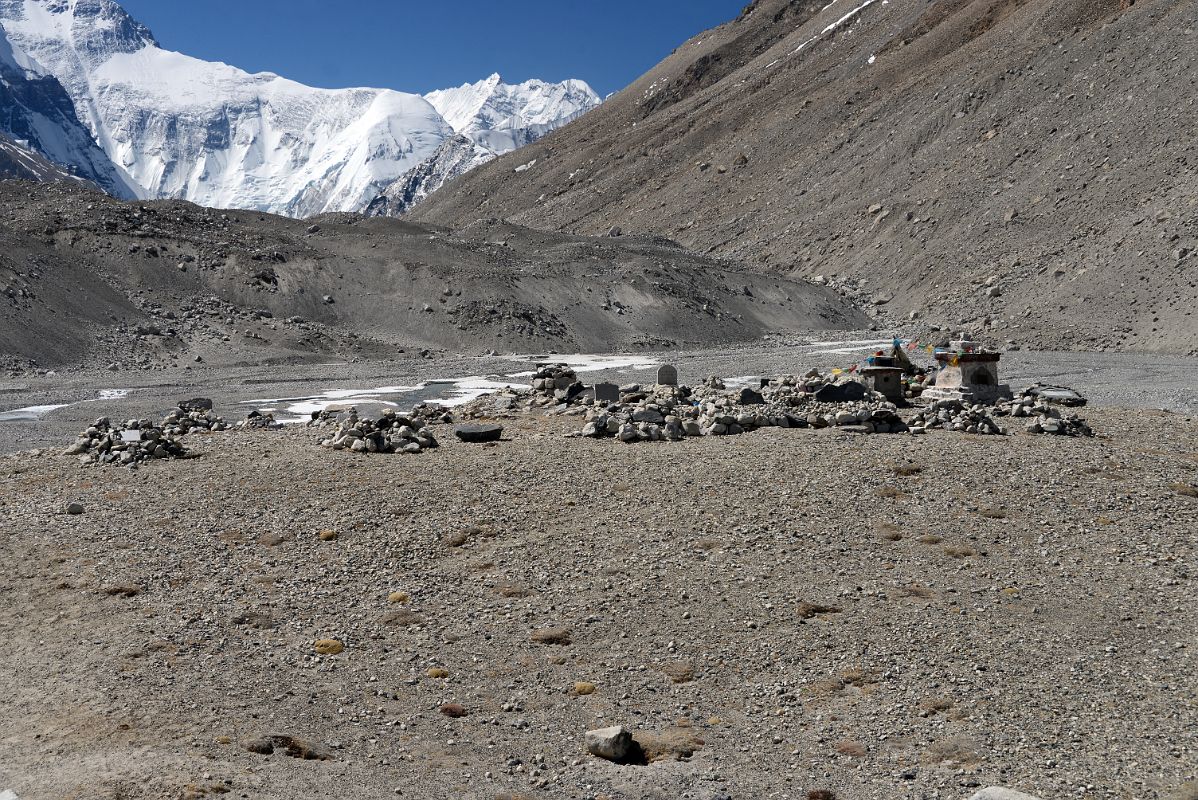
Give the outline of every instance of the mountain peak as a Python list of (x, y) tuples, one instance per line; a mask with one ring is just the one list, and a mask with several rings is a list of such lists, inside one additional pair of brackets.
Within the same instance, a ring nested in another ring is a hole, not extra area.
[(464, 134), (496, 152), (511, 150), (526, 142), (485, 141), (494, 131), (513, 131), (519, 129), (537, 129), (537, 136), (547, 132), (546, 126), (561, 125), (602, 102), (585, 81), (569, 80), (558, 83), (530, 80), (514, 85), (504, 83), (497, 72), (484, 80), (456, 88), (431, 92), (425, 96), (456, 132)]
[(118, 52), (134, 52), (148, 46), (157, 46), (157, 41), (149, 28), (135, 19), (115, 0), (0, 0), (0, 19), (17, 28), (25, 35), (66, 40), (72, 42), (77, 48), (105, 56)]

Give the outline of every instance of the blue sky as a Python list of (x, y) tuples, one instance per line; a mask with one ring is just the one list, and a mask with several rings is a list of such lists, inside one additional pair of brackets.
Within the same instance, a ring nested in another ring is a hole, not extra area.
[(422, 93), (478, 80), (498, 71), (511, 83), (535, 77), (556, 81), (571, 77), (586, 79), (602, 96), (628, 85), (691, 36), (735, 17), (748, 0), (519, 0), (510, 3), (491, 0), (171, 0), (119, 0), (130, 13), (150, 28), (164, 47), (204, 59), (223, 61), (250, 71), (271, 71), (301, 82), (321, 87), (372, 86)]

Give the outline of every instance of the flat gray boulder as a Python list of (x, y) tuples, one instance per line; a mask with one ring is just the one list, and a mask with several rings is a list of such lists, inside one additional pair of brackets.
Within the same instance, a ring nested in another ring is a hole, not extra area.
[(1040, 800), (1040, 798), (1016, 790), (1000, 787), (988, 787), (971, 796), (968, 800)]
[(503, 427), (499, 425), (468, 424), (456, 426), (454, 432), (459, 440), (469, 443), (480, 443), (496, 441), (500, 441), (503, 431)]

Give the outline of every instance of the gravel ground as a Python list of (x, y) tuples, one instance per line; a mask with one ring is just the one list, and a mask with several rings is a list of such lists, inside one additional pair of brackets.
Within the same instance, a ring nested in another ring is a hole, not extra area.
[[(321, 450), (309, 429), (192, 435), (198, 459), (155, 463), (138, 470), (82, 468), (73, 457), (21, 454), (0, 458), (2, 685), (7, 708), (0, 740), (0, 784), (27, 800), (46, 798), (296, 797), (801, 798), (825, 789), (842, 798), (964, 798), (980, 785), (1003, 784), (1047, 798), (1181, 798), (1198, 771), (1196, 552), (1197, 499), (1184, 495), (1198, 480), (1198, 423), (1172, 412), (1088, 409), (1097, 438), (860, 435), (777, 429), (658, 445), (560, 438), (577, 420), (529, 416), (508, 423), (507, 439), (493, 446), (465, 445), (442, 433), (443, 448), (416, 456), (358, 456)], [(583, 732), (615, 723), (628, 726), (666, 758), (646, 766), (619, 766), (585, 754)], [(267, 736), (297, 736), (318, 760), (255, 753)], [(317, 655), (317, 641), (341, 642), (343, 653)]]

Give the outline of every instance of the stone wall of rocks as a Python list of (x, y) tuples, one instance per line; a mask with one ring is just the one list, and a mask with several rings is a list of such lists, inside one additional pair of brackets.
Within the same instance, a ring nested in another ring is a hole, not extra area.
[(759, 390), (748, 387), (729, 390), (721, 379), (712, 377), (696, 388), (665, 386), (643, 387), (634, 384), (621, 388), (621, 402), (590, 405), (580, 435), (594, 438), (613, 437), (627, 443), (642, 441), (676, 441), (687, 437), (735, 435), (767, 427), (796, 428), (842, 426), (863, 433), (903, 432), (907, 429), (895, 406), (867, 392), (858, 384), (851, 394), (866, 399), (842, 403), (819, 401), (817, 392), (831, 384), (812, 375), (802, 379), (785, 378), (770, 382)]
[(268, 412), (264, 413), (253, 409), (247, 416), (246, 419), (238, 423), (237, 427), (241, 429), (250, 430), (278, 430), (284, 427), (283, 423), (277, 422), (273, 414)]
[(1045, 401), (1026, 391), (1021, 397), (1000, 405), (1000, 409), (1014, 417), (1027, 419), (1025, 431), (1031, 434), (1049, 434), (1075, 436), (1093, 436), (1093, 432), (1084, 419), (1076, 414), (1066, 414), (1059, 405)]
[(983, 435), (1005, 435), (1008, 431), (997, 422), (992, 414), (995, 410), (994, 406), (969, 405), (957, 400), (940, 400), (932, 403), (924, 409), (916, 413), (909, 423), (912, 433), (925, 433), (930, 430), (937, 429)]
[(180, 407), (171, 411), (163, 420), (160, 427), (169, 433), (176, 436), (184, 435), (195, 430), (216, 432), (226, 430), (230, 427), (223, 418), (216, 415), (211, 409), (205, 410), (185, 410)]

